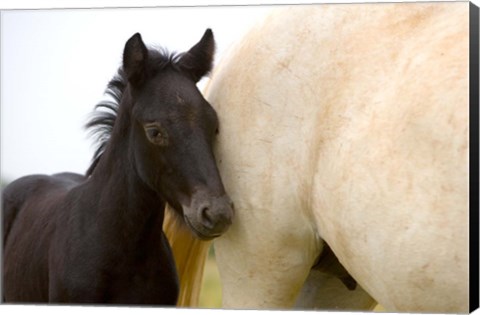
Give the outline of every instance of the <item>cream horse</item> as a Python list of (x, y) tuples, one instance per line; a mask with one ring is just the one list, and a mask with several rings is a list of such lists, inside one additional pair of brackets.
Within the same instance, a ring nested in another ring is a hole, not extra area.
[[(468, 308), (468, 40), (468, 2), (456, 3), (370, 4), (297, 6), (277, 9), (235, 45), (217, 67), (207, 88), (206, 97), (217, 111), (221, 124), (216, 153), (224, 184), (235, 204), (236, 217), (229, 231), (215, 242), (216, 255), (223, 286), (223, 307), (228, 308), (289, 308), (294, 306), (299, 295), (310, 302), (297, 301), (297, 306), (342, 307), (342, 293), (353, 292), (350, 308), (369, 309), (376, 304), (371, 296), (389, 311), (467, 312)], [(355, 291), (331, 289), (339, 284), (335, 277), (314, 278), (311, 272), (326, 243), (359, 286)]]

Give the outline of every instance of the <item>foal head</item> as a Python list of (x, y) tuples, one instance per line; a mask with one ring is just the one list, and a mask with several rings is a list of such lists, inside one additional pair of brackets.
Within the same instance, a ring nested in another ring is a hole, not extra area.
[(122, 133), (128, 143), (130, 162), (138, 178), (165, 201), (169, 203), (184, 220), (196, 236), (203, 239), (211, 239), (225, 232), (230, 225), (233, 217), (233, 205), (225, 191), (218, 171), (212, 149), (212, 145), (218, 129), (218, 119), (215, 111), (196, 87), (196, 83), (211, 70), (215, 45), (212, 32), (208, 29), (198, 43), (185, 53), (177, 55), (169, 55), (146, 47), (139, 33), (132, 36), (125, 45), (123, 56), (123, 65), (120, 71), (123, 83), (119, 113), (128, 107), (129, 124)]

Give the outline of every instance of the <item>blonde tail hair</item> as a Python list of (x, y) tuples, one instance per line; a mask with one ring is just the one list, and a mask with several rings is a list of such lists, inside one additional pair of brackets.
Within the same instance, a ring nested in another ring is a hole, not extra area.
[(205, 263), (210, 245), (211, 241), (202, 241), (194, 237), (180, 217), (167, 205), (165, 211), (165, 215), (163, 229), (168, 239), (173, 252), (174, 257), (180, 281), (180, 289), (177, 306), (182, 307), (198, 307), (200, 294), (201, 289)]

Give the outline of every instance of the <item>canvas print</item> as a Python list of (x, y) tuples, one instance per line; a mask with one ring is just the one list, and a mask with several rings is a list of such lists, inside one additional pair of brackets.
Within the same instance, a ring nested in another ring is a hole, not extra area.
[(472, 19), (478, 21), (478, 7), (468, 2), (425, 2), (417, 3), (378, 3), (116, 9), (14, 11), (2, 12), (2, 152), (2, 303), (177, 307), (268, 310), (272, 309), (463, 313), (479, 306), (472, 294), (479, 282), (470, 278), (478, 268), (478, 253), (470, 252), (470, 241), (479, 225), (472, 224), (470, 175), (472, 146), (469, 133), (479, 127), (470, 117), (472, 104), (478, 106), (478, 69), (471, 69), (479, 50), (472, 54)]

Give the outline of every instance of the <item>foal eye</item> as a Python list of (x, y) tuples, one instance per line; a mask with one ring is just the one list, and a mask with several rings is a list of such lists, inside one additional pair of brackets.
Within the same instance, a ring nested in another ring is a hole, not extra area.
[(159, 123), (149, 123), (144, 126), (144, 129), (148, 140), (154, 144), (160, 146), (164, 146), (168, 145), (168, 136), (165, 130), (163, 129)]

